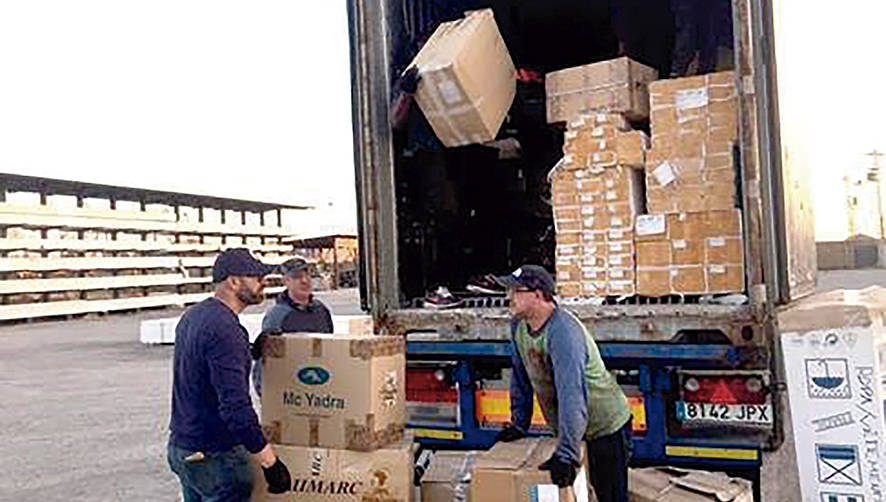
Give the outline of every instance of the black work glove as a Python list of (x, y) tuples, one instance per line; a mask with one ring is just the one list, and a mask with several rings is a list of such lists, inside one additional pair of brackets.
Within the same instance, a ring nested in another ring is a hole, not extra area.
[(290, 491), (292, 483), (290, 473), (284, 463), (278, 457), (275, 462), (271, 467), (262, 467), (265, 479), (268, 484), (268, 491), (273, 494), (278, 494)]
[(560, 488), (572, 486), (576, 478), (577, 474), (576, 467), (570, 462), (562, 460), (556, 456), (552, 456), (549, 460), (538, 466), (539, 470), (549, 471), (551, 476), (552, 482)]
[(280, 330), (270, 330), (261, 332), (252, 344), (251, 343), (250, 353), (253, 360), (256, 360), (262, 357), (263, 351), (263, 346), (268, 336), (281, 334)]
[(403, 75), (401, 81), (401, 89), (406, 93), (413, 94), (417, 91), (417, 87), (421, 77), (416, 66), (411, 66)]
[(525, 437), (525, 433), (513, 425), (509, 425), (498, 433), (495, 439), (495, 442), (510, 442), (518, 440)]

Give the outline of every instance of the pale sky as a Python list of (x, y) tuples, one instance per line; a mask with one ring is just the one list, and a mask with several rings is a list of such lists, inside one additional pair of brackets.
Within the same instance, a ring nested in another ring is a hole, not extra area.
[[(0, 2), (0, 171), (122, 185), (296, 204), (313, 204), (330, 210), (323, 214), (323, 226), (350, 229), (355, 227), (349, 60), (345, 3), (341, 1), (305, 2), (270, 0), (255, 2), (192, 0), (137, 2), (129, 0), (9, 0)], [(862, 154), (875, 148), (886, 152), (884, 77), (881, 52), (886, 3), (874, 0), (845, 0), (837, 4), (804, 0), (775, 0), (779, 27), (778, 58), (785, 148), (794, 160), (803, 159), (810, 167), (818, 239), (845, 238), (846, 222), (842, 176), (848, 168), (861, 169), (871, 160)]]
[(805, 161), (810, 171), (818, 240), (840, 240), (847, 236), (847, 216), (843, 178), (847, 171), (865, 169), (872, 161), (864, 154), (875, 149), (886, 153), (886, 132), (882, 123), (886, 115), (886, 94), (884, 88), (886, 69), (883, 65), (884, 25), (886, 18), (886, 3), (875, 0), (844, 0), (838, 3), (802, 0), (775, 0), (778, 37), (776, 43), (779, 51), (777, 63), (780, 88), (780, 103), (784, 146), (788, 154)]
[(133, 1), (129, 0), (9, 0), (0, 2), (0, 172), (4, 172), (294, 204), (311, 204), (326, 208), (323, 223), (355, 229), (355, 208), (347, 15), (344, 1), (300, 2), (289, 0), (238, 1), (176, 0)]

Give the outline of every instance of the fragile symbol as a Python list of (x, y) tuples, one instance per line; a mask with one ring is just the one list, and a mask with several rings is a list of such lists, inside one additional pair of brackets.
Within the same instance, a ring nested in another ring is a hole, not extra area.
[(824, 417), (812, 420), (812, 423), (815, 429), (815, 432), (821, 432), (846, 426), (855, 423), (851, 411), (846, 411), (846, 412), (826, 417)]
[(847, 399), (851, 397), (851, 391), (848, 372), (848, 364), (846, 359), (807, 359), (805, 363), (806, 367), (807, 385), (809, 397), (815, 399)]
[(817, 444), (815, 448), (816, 452), (819, 482), (833, 484), (862, 486), (862, 479), (860, 465), (858, 461), (858, 455), (857, 446), (851, 445)]
[(864, 502), (864, 496), (860, 494), (841, 493), (825, 492), (821, 492), (821, 502)]

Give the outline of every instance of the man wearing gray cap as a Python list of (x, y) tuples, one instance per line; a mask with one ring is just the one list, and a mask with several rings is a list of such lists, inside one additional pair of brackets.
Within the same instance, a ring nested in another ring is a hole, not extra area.
[(496, 441), (512, 441), (523, 437), (529, 427), (533, 410), (533, 392), (537, 395), (542, 412), (557, 436), (558, 444), (554, 454), (538, 468), (550, 471), (553, 483), (561, 487), (572, 486), (581, 460), (581, 441), (586, 441), (590, 472), (590, 481), (599, 502), (627, 502), (627, 466), (631, 449), (630, 428), (631, 417), (625, 395), (612, 375), (607, 371), (593, 337), (578, 319), (555, 302), (553, 277), (543, 268), (536, 265), (523, 265), (511, 274), (495, 278), (501, 285), (507, 288), (511, 314), (512, 372), (510, 394), (512, 415), (511, 424), (498, 434)]
[(252, 372), (253, 384), (257, 394), (261, 397), (261, 378), (262, 374), (261, 347), (266, 336), (283, 333), (305, 332), (314, 333), (333, 333), (332, 317), (328, 308), (313, 296), (311, 267), (303, 258), (293, 258), (283, 263), (280, 268), (286, 290), (278, 296), (274, 305), (266, 311), (262, 321), (262, 333), (254, 344), (253, 358), (255, 359)]
[(167, 459), (171, 469), (180, 480), (184, 502), (213, 501), (247, 502), (251, 497), (253, 481), (248, 459), (250, 453), (258, 458), (270, 493), (282, 493), (291, 489), (290, 473), (264, 436), (249, 394), (250, 346), (247, 332), (239, 322), (238, 315), (246, 306), (263, 302), (263, 277), (274, 269), (258, 261), (244, 247), (224, 251), (216, 259), (212, 273), (215, 295), (191, 307), (183, 314), (176, 328), (173, 368), (172, 405)]

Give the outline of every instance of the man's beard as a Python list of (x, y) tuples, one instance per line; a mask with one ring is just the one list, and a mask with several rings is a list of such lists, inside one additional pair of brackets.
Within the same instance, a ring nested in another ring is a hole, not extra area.
[(240, 301), (246, 305), (254, 305), (262, 303), (264, 299), (263, 293), (261, 291), (257, 293), (251, 290), (247, 286), (243, 286), (236, 291), (235, 294), (239, 301)]

